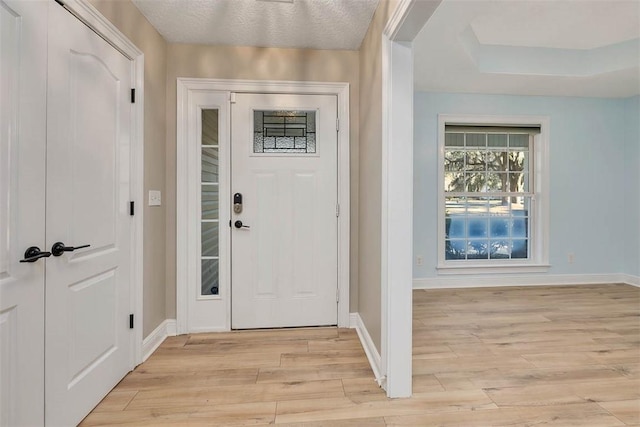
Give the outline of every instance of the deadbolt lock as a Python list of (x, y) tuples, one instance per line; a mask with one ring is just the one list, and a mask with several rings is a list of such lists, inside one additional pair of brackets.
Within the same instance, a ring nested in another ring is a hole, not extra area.
[(235, 193), (233, 197), (233, 209), (234, 213), (238, 214), (242, 213), (243, 208), (242, 203), (242, 194), (240, 193)]

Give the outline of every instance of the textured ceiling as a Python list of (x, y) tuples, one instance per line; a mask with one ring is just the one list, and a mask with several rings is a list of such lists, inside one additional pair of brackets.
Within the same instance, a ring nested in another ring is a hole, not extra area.
[(379, 0), (286, 0), (282, 1), (246, 0), (132, 0), (150, 22), (168, 42), (181, 43), (294, 48), (335, 49), (357, 50), (360, 46)]
[(415, 84), (417, 90), (441, 92), (495, 93), (500, 94), (617, 97), (633, 96), (640, 93), (640, 1), (608, 0), (595, 1), (481, 0), (444, 0), (419, 34), (415, 41)]

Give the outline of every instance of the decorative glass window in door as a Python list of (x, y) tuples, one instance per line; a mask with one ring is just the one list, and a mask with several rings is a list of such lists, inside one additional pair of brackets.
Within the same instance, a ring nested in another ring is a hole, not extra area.
[(201, 141), (201, 296), (219, 295), (219, 181), (218, 177), (219, 169), (219, 150), (218, 113), (217, 109), (202, 110), (201, 119), (202, 126)]
[(316, 111), (275, 111), (255, 110), (254, 115), (254, 130), (253, 153), (316, 153)]

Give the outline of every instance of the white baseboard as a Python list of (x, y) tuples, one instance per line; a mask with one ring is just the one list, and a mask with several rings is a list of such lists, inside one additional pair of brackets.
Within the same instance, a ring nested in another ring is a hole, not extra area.
[(632, 275), (624, 274), (623, 277), (623, 283), (625, 283), (633, 286), (640, 287), (640, 277)]
[(166, 319), (153, 331), (143, 340), (142, 350), (143, 358), (143, 362), (147, 360), (151, 355), (162, 343), (168, 336), (176, 336), (176, 319)]
[(426, 278), (418, 278), (413, 280), (413, 289), (461, 288), (512, 286), (542, 286), (565, 285), (594, 284), (619, 283), (625, 283), (637, 286), (640, 286), (640, 278), (634, 276), (622, 274), (583, 274), (579, 275), (501, 275), (479, 276), (453, 276)]
[(355, 328), (373, 372), (378, 385), (382, 386), (384, 379), (381, 367), (381, 357), (362, 319), (358, 313), (350, 313), (350, 328)]

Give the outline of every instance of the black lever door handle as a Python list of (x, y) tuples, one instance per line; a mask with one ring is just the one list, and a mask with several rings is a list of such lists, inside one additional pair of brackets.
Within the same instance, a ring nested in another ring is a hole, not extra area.
[(56, 257), (60, 256), (65, 252), (72, 252), (77, 249), (80, 249), (89, 247), (91, 246), (89, 244), (75, 247), (66, 246), (63, 242), (57, 242), (55, 243), (54, 243), (51, 250), (51, 254)]
[(20, 260), (21, 263), (31, 263), (36, 261), (41, 258), (51, 257), (51, 252), (42, 252), (37, 246), (32, 246), (26, 250), (24, 255), (24, 259)]
[(244, 228), (250, 228), (250, 226), (243, 225), (242, 221), (238, 220), (236, 220), (234, 224), (235, 228), (239, 228), (237, 229)]

